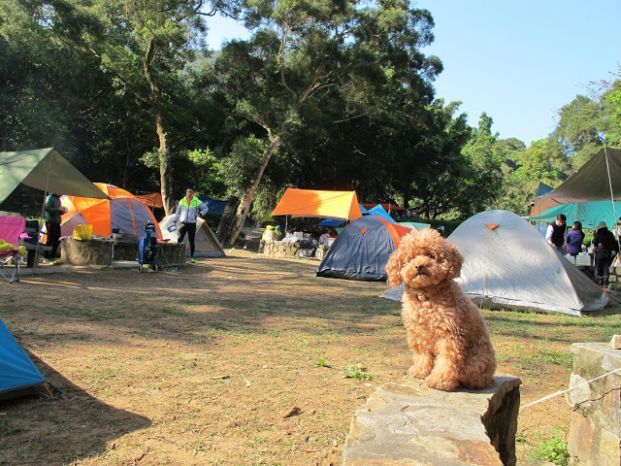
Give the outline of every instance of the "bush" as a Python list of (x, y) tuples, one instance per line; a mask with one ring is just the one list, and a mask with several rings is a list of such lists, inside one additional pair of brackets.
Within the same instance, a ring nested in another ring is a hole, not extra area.
[(533, 459), (549, 461), (558, 466), (568, 466), (569, 460), (569, 454), (566, 442), (560, 435), (555, 435), (550, 440), (542, 442), (536, 449), (533, 455)]

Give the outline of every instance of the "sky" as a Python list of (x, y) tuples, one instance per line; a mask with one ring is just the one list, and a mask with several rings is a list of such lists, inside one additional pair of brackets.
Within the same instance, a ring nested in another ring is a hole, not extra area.
[[(470, 124), (476, 126), (481, 113), (485, 112), (494, 119), (493, 131), (498, 132), (501, 138), (516, 137), (528, 145), (534, 140), (545, 138), (555, 128), (560, 108), (571, 102), (576, 95), (591, 95), (594, 82), (613, 78), (612, 73), (619, 72), (621, 65), (621, 39), (619, 35), (619, 22), (621, 18), (621, 0), (425, 0), (417, 0), (412, 3), (413, 7), (429, 9), (435, 21), (435, 43), (422, 50), (427, 54), (437, 55), (443, 63), (445, 69), (435, 80), (436, 97), (451, 101), (462, 101), (461, 111), (468, 114)], [(209, 21), (208, 45), (217, 50), (225, 40), (248, 37), (248, 33), (242, 26), (229, 19), (214, 18)]]

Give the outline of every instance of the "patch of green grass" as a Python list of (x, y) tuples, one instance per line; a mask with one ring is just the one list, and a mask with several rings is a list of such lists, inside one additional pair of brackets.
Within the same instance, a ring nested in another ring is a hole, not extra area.
[(542, 350), (537, 353), (537, 357), (545, 364), (551, 364), (563, 367), (567, 369), (571, 369), (573, 362), (573, 356), (569, 351), (565, 352), (561, 352), (546, 350)]
[(550, 462), (558, 466), (567, 466), (569, 462), (569, 454), (567, 445), (564, 439), (561, 435), (554, 435), (550, 440), (544, 441), (537, 446), (535, 450), (531, 454), (531, 459), (541, 461), (541, 460)]
[(358, 363), (353, 363), (355, 364), (350, 364), (346, 366), (345, 371), (345, 378), (350, 378), (360, 380), (368, 380), (372, 377), (368, 373), (366, 368), (362, 364)]
[(315, 365), (319, 367), (323, 367), (330, 368), (332, 367), (330, 363), (327, 359), (323, 358), (319, 358), (315, 361)]

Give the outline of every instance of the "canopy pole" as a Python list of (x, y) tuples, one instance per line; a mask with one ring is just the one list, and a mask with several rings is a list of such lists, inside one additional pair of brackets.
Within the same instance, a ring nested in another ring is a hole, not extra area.
[(617, 231), (617, 225), (618, 217), (617, 217), (615, 201), (611, 177), (606, 142), (604, 138), (603, 145), (608, 179), (611, 198), (612, 208), (614, 219), (614, 225), (613, 229), (615, 234), (613, 235), (616, 237), (619, 250), (621, 252), (621, 240)]
[[(46, 200), (49, 186), (50, 173), (54, 162), (52, 161), (49, 166), (46, 177), (46, 181), (45, 188), (43, 196), (43, 201), (41, 211), (40, 218), (44, 218)], [(39, 258), (39, 237), (37, 237), (35, 248), (35, 260), (33, 266), (33, 276), (36, 270)], [(46, 229), (46, 235), (48, 233)]]
[(288, 215), (285, 215), (285, 226), (284, 237), (286, 237), (288, 229)]

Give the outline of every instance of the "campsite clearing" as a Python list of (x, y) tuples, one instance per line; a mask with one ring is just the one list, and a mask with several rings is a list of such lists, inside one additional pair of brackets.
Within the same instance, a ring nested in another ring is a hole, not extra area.
[[(378, 385), (402, 377), (410, 362), (397, 302), (378, 298), (385, 284), (312, 277), (318, 262), (267, 259), (236, 251), (233, 257), (207, 260), (173, 273), (140, 274), (134, 270), (87, 270), (22, 278), (21, 284), (0, 286), (1, 317), (47, 377), (64, 395), (55, 399), (31, 398), (0, 404), (0, 464), (80, 464), (321, 465), (338, 464), (352, 415)], [(522, 399), (523, 404), (567, 386), (572, 362), (569, 344), (582, 341), (606, 341), (621, 326), (621, 315), (577, 317), (517, 312), (485, 311), (499, 360), (499, 371), (523, 378)], [(540, 443), (557, 434), (555, 426), (567, 427), (570, 409), (561, 397), (521, 411), (518, 432), (519, 464), (529, 464), (529, 456)], [(345, 378), (345, 368), (359, 363), (371, 378)]]

